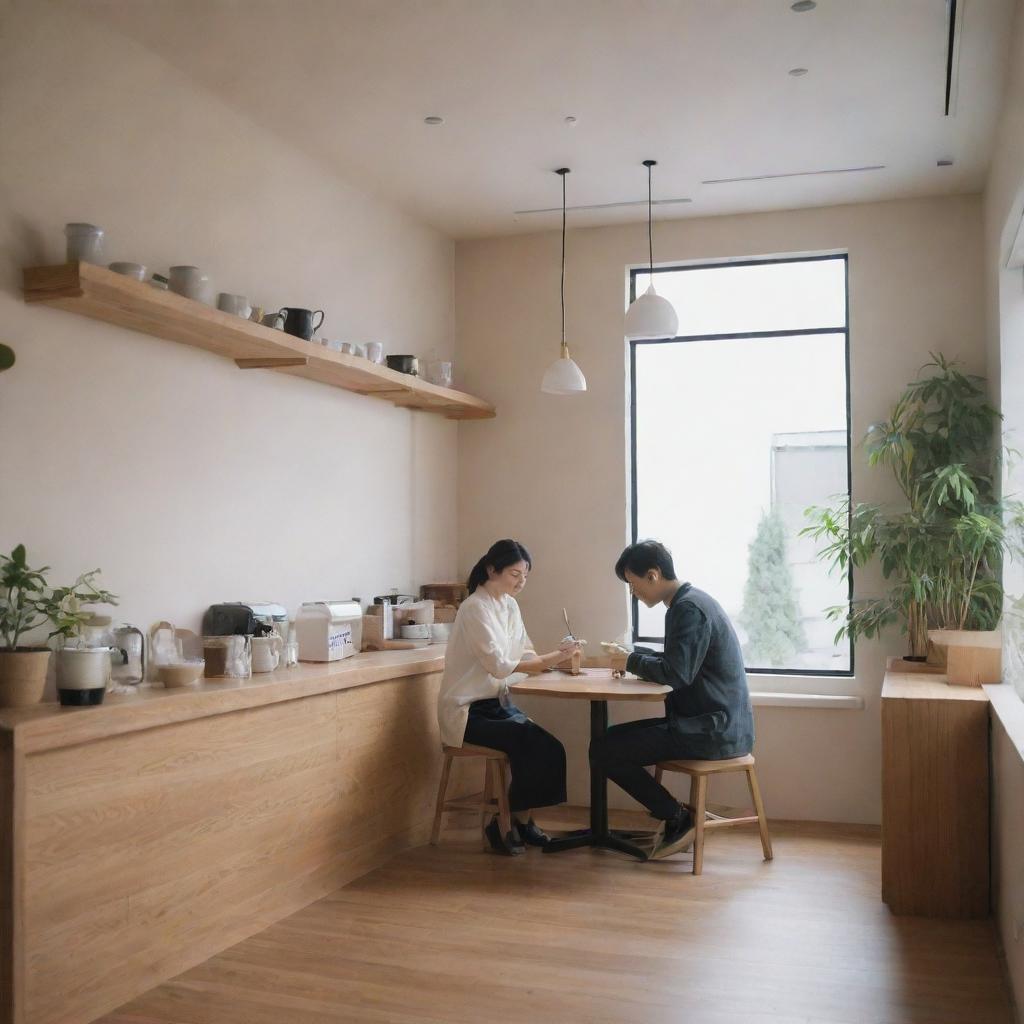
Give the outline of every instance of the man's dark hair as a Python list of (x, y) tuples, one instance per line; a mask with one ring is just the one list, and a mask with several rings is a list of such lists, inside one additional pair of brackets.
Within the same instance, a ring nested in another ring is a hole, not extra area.
[(642, 577), (651, 569), (657, 568), (665, 580), (677, 580), (671, 553), (662, 543), (652, 540), (641, 540), (624, 549), (615, 566), (615, 573), (619, 579), (625, 581), (625, 571), (630, 571), (633, 575)]

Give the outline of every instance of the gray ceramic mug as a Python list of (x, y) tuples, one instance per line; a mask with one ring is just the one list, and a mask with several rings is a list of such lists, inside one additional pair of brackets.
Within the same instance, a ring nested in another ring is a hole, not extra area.
[[(322, 310), (311, 310), (302, 308), (284, 307), (279, 311), (284, 318), (284, 331), (289, 334), (307, 340), (311, 340), (315, 331), (322, 327), (325, 318)], [(316, 313), (320, 313), (320, 322), (314, 325), (313, 321)]]

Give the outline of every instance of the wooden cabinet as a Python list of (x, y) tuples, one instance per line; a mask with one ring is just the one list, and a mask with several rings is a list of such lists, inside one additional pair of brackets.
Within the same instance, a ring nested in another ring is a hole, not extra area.
[(895, 914), (951, 918), (979, 918), (989, 916), (989, 721), (987, 696), (980, 688), (951, 686), (941, 674), (888, 672), (882, 689), (882, 898)]
[[(436, 699), (443, 663), (443, 647), (418, 650), (362, 654), (338, 662), (301, 665), (245, 680), (206, 680), (195, 687), (109, 696), (102, 706), (79, 712), (52, 704), (0, 711), (0, 1024), (84, 1024), (345, 884), (396, 852), (428, 841), (442, 757), (436, 722)], [(474, 780), (460, 774), (450, 791), (460, 796)]]

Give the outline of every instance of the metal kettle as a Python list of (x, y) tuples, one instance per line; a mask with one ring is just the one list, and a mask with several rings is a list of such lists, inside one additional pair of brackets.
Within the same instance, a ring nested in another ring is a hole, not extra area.
[(111, 627), (111, 683), (121, 686), (136, 686), (145, 679), (146, 663), (146, 649), (145, 636), (139, 628), (129, 623), (124, 623)]

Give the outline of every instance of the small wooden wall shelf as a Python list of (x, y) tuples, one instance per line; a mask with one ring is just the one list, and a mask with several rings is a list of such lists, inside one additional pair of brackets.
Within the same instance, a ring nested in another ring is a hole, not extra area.
[(198, 302), (92, 264), (82, 262), (24, 269), (23, 275), (24, 301), (49, 305), (165, 339), (194, 346), (234, 360), (241, 369), (273, 369), (365, 395), (384, 399), (398, 406), (439, 413), (451, 419), (493, 418), (494, 408), (482, 400), (456, 390), (440, 387), (358, 357), (335, 352)]

